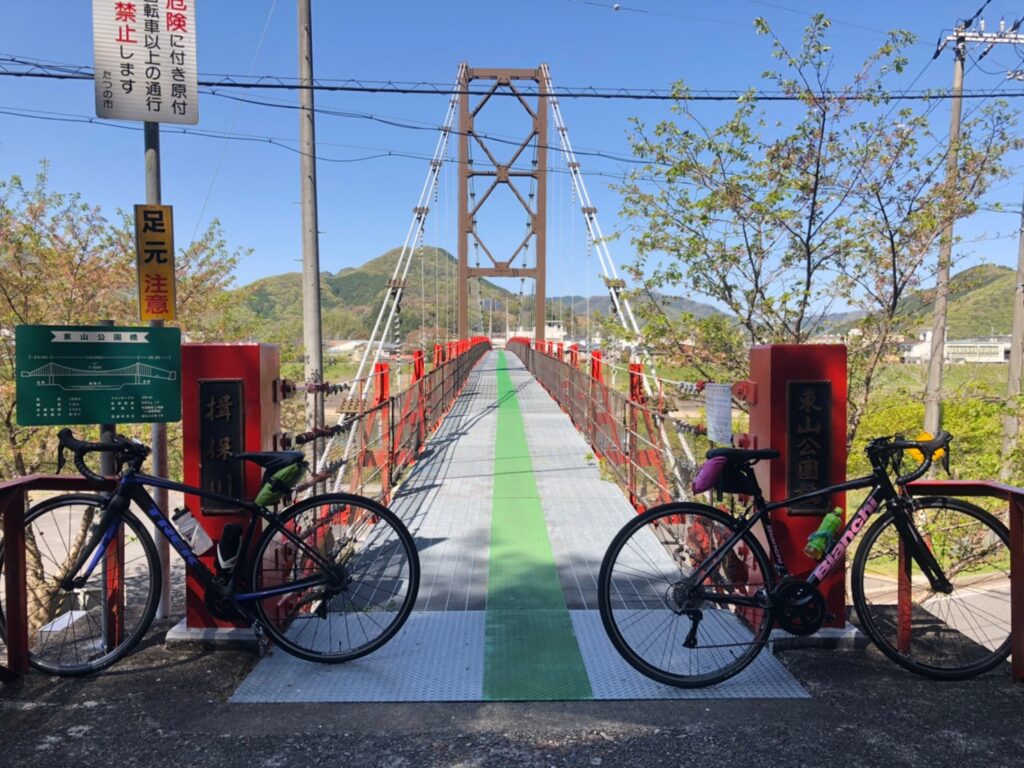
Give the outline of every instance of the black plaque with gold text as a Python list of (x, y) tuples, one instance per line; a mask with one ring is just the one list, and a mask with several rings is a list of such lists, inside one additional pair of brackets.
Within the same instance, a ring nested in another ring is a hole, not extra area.
[[(810, 492), (830, 484), (831, 439), (831, 381), (789, 381), (788, 385), (787, 404), (788, 491), (790, 497)], [(790, 512), (797, 514), (823, 514), (829, 511), (830, 495), (825, 495), (791, 505)]]
[[(244, 451), (244, 384), (242, 380), (199, 380), (201, 465), (200, 470), (200, 485), (202, 489), (229, 496), (240, 496), (244, 489), (244, 474), (243, 462), (234, 459), (234, 454)], [(238, 507), (215, 499), (202, 498), (202, 512), (224, 513), (237, 511)]]

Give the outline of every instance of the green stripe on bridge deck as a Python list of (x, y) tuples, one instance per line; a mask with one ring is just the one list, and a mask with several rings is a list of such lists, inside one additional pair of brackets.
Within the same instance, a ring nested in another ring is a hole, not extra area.
[(497, 370), (498, 414), (486, 618), (483, 692), (485, 700), (577, 700), (594, 698), (558, 577), (534, 475), (522, 417), (507, 365), (504, 351), (500, 351)]

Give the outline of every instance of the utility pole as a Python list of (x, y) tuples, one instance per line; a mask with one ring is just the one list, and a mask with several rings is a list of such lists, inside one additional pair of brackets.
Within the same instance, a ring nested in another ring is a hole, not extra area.
[(1022, 200), (1015, 296), (1014, 300), (1009, 367), (1006, 402), (1005, 406), (1007, 411), (1003, 417), (1003, 438), (1002, 442), (1000, 479), (1005, 482), (1011, 480), (1012, 470), (1009, 459), (1016, 442), (1020, 424), (1017, 399), (1021, 392), (1021, 378), (1024, 367), (1024, 202)]
[[(146, 179), (146, 205), (160, 205), (162, 201), (159, 122), (144, 122), (145, 175)], [(156, 618), (166, 618), (170, 613), (171, 592), (170, 577), (170, 556), (168, 539), (163, 536), (156, 536), (156, 545), (162, 576), (161, 592), (158, 603)], [(166, 423), (156, 422), (151, 425), (151, 470), (155, 477), (168, 478), (168, 452)], [(169, 507), (167, 490), (156, 486), (153, 490), (153, 497), (158, 509), (166, 511)], [(155, 319), (148, 322), (151, 327), (164, 327), (164, 321)]]
[[(301, 205), (302, 214), (304, 375), (307, 384), (323, 382), (320, 289), (319, 279), (318, 222), (316, 176), (316, 160), (311, 13), (311, 0), (298, 0), (298, 16), (300, 149)], [(323, 392), (315, 391), (306, 393), (306, 429), (312, 429), (323, 425), (324, 417)], [(317, 466), (315, 441), (309, 444), (313, 446), (312, 466)]]
[(956, 199), (964, 65), (967, 43), (985, 43), (986, 47), (977, 60), (985, 57), (997, 43), (1021, 45), (1024, 41), (1024, 35), (1017, 34), (1024, 18), (1018, 20), (1007, 30), (1001, 21), (999, 32), (986, 34), (984, 20), (978, 22), (977, 31), (970, 31), (977, 18), (977, 13), (973, 17), (959, 24), (936, 51), (933, 58), (937, 58), (950, 42), (954, 47), (954, 69), (952, 89), (950, 133), (946, 172), (947, 198), (949, 205), (948, 218), (940, 240), (936, 292), (927, 383), (925, 393), (925, 429), (935, 435), (942, 427), (942, 399), (941, 395), (947, 316), (947, 305)]
[(965, 51), (964, 28), (957, 28), (954, 37), (955, 50), (950, 133), (946, 172), (948, 218), (941, 237), (939, 250), (936, 295), (933, 313), (933, 322), (927, 382), (925, 396), (925, 429), (933, 434), (937, 434), (942, 425), (941, 398), (947, 313), (947, 301), (953, 234), (953, 219), (952, 210), (958, 173), (958, 157)]

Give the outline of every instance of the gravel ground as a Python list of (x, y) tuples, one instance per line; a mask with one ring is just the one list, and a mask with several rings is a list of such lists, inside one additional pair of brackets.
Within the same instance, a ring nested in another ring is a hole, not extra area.
[(223, 768), (324, 765), (401, 767), (442, 766), (658, 766), (665, 765), (738, 766), (841, 765), (866, 766), (1011, 766), (1024, 762), (1024, 685), (1012, 683), (1008, 667), (963, 683), (937, 683), (903, 672), (874, 650), (789, 650), (779, 656), (812, 695), (810, 700), (515, 703), (230, 705), (227, 699), (256, 662), (250, 651), (162, 645), (162, 636), (173, 622), (160, 622), (136, 652), (106, 673), (82, 679), (60, 679), (33, 672), (21, 681), (0, 687), (0, 766), (219, 766)]

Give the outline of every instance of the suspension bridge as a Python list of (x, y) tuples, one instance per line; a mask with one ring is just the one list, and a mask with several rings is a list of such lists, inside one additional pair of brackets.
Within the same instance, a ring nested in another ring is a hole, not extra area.
[(156, 379), (172, 381), (177, 377), (177, 372), (140, 362), (116, 368), (78, 368), (55, 362), (49, 362), (35, 369), (21, 372), (21, 378), (36, 379), (39, 386), (55, 386), (66, 390), (83, 389), (120, 389), (125, 386), (142, 384), (149, 380)]
[[(291, 437), (295, 444), (316, 444), (317, 472), (307, 485), (310, 492), (321, 484), (383, 499), (400, 515), (416, 538), (423, 569), (416, 611), (399, 637), (366, 659), (334, 669), (308, 666), (277, 652), (264, 659), (235, 694), (234, 701), (387, 701), (560, 700), (713, 697), (803, 697), (808, 695), (771, 654), (764, 654), (742, 675), (711, 692), (674, 690), (639, 675), (618, 656), (604, 634), (597, 606), (597, 577), (605, 547), (624, 522), (647, 506), (686, 496), (696, 457), (709, 447), (704, 426), (673, 417), (672, 408), (684, 402), (702, 408), (703, 383), (659, 380), (590, 198), (546, 66), (535, 69), (476, 69), (461, 65), (428, 172), (355, 380), (345, 385), (338, 424)], [(547, 337), (546, 288), (549, 147), (563, 157), (587, 245), (596, 255), (615, 319), (633, 344), (627, 358)], [(435, 345), (431, 371), (421, 351), (412, 356), (407, 385), (392, 394), (393, 365), (404, 368), (386, 349), (401, 337), (401, 303), (421, 248), (451, 139), (458, 136), (458, 260), (457, 339)], [(472, 325), (473, 282), (485, 277), (534, 282), (532, 326), (494, 339), (483, 335), (483, 310)], [(524, 110), (530, 130), (501, 163), (475, 125), (487, 105), (502, 93)], [(502, 186), (510, 189), (516, 214), (525, 214), (527, 231), (503, 252), (480, 226), (481, 214)], [(548, 147), (549, 116), (558, 142)], [(311, 383), (306, 391), (324, 391), (329, 385)]]

